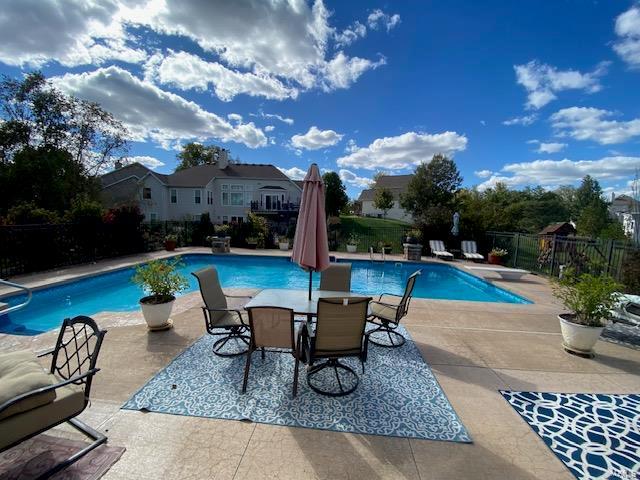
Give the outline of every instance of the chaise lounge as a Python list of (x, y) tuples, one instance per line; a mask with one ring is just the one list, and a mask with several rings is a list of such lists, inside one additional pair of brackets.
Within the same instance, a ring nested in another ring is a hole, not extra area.
[(454, 257), (453, 254), (447, 251), (444, 244), (442, 240), (430, 240), (429, 243), (432, 255), (445, 260), (453, 260)]

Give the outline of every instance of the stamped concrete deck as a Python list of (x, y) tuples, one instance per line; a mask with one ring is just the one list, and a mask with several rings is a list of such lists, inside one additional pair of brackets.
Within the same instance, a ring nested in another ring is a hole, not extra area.
[[(209, 479), (271, 478), (276, 479), (482, 479), (573, 479), (572, 475), (498, 393), (499, 388), (571, 392), (640, 393), (640, 352), (602, 341), (598, 343), (596, 359), (587, 360), (563, 352), (556, 315), (560, 310), (545, 279), (529, 275), (519, 282), (493, 280), (495, 284), (535, 301), (529, 305), (427, 300), (414, 300), (404, 322), (474, 440), (474, 444), (465, 444), (350, 434), (240, 422), (127, 411), (118, 409), (138, 388), (205, 332), (197, 293), (182, 296), (177, 303), (173, 330), (149, 334), (139, 313), (123, 314), (103, 313), (96, 316), (99, 323), (109, 329), (99, 361), (100, 372), (95, 380), (91, 406), (82, 415), (86, 421), (106, 433), (111, 444), (124, 446), (128, 450), (104, 478), (111, 479)], [(138, 257), (18, 279), (34, 285), (124, 265)], [(52, 344), (54, 332), (32, 337), (0, 336), (0, 349), (43, 348)], [(54, 434), (71, 435), (66, 429), (60, 428)]]

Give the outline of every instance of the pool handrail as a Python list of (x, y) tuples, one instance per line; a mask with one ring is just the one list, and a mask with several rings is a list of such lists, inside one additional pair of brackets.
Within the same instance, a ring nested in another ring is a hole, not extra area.
[(4, 285), (23, 290), (27, 293), (27, 297), (26, 301), (16, 305), (0, 310), (0, 315), (6, 315), (10, 313), (21, 309), (26, 307), (31, 301), (33, 294), (31, 289), (25, 286), (11, 282), (6, 280), (0, 279), (0, 285)]

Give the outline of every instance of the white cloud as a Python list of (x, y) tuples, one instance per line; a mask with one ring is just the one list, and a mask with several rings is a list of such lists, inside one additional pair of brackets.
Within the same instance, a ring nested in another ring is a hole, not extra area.
[(369, 28), (376, 30), (382, 25), (389, 31), (400, 23), (401, 19), (399, 14), (390, 15), (386, 13), (379, 9), (376, 9), (368, 16), (367, 21)]
[(619, 38), (619, 41), (615, 43), (613, 47), (617, 54), (632, 68), (640, 68), (640, 5), (635, 5), (616, 18), (615, 31)]
[(126, 164), (135, 163), (139, 163), (153, 169), (160, 167), (165, 165), (165, 163), (158, 159), (152, 156), (134, 156), (123, 159), (123, 163)]
[(371, 186), (374, 182), (372, 178), (361, 177), (347, 169), (340, 169), (338, 173), (341, 180), (346, 183), (360, 188), (367, 188)]
[(236, 113), (232, 113), (227, 115), (227, 118), (231, 121), (238, 123), (242, 122), (243, 118), (242, 115)]
[(347, 142), (345, 149), (345, 152), (348, 153), (352, 153), (356, 151), (359, 148), (356, 143), (355, 140), (351, 139), (350, 138)]
[(477, 187), (481, 190), (494, 186), (499, 182), (504, 183), (511, 187), (517, 187), (531, 185), (554, 185), (573, 184), (578, 182), (587, 174), (601, 181), (612, 181), (624, 179), (633, 176), (637, 168), (640, 168), (640, 157), (629, 157), (620, 156), (616, 157), (607, 157), (597, 160), (583, 160), (575, 161), (567, 159), (561, 160), (538, 160), (527, 162), (508, 164), (503, 167), (500, 173), (495, 173), (486, 181)]
[(449, 131), (437, 134), (432, 134), (409, 132), (393, 137), (387, 137), (374, 140), (369, 146), (355, 149), (352, 153), (337, 159), (337, 164), (342, 167), (352, 167), (373, 170), (381, 168), (395, 170), (409, 168), (431, 160), (434, 154), (439, 153), (450, 155), (456, 152), (465, 150), (467, 143), (467, 137), (454, 132)]
[(556, 153), (561, 151), (567, 147), (567, 143), (561, 143), (551, 142), (549, 143), (540, 143), (536, 151), (539, 153), (545, 153), (549, 154)]
[(531, 114), (523, 116), (519, 117), (515, 117), (504, 121), (502, 123), (507, 126), (519, 125), (523, 126), (527, 126), (533, 124), (538, 118), (537, 114)]
[(306, 134), (296, 134), (291, 137), (291, 145), (298, 149), (315, 150), (335, 145), (342, 139), (343, 135), (338, 133), (333, 130), (319, 130), (316, 126), (312, 126)]
[(146, 78), (152, 78), (162, 84), (170, 85), (184, 90), (193, 89), (204, 91), (211, 85), (216, 96), (223, 101), (230, 101), (239, 94), (247, 94), (251, 96), (259, 96), (269, 99), (282, 100), (288, 98), (296, 99), (299, 93), (298, 89), (289, 87), (273, 76), (232, 70), (217, 62), (208, 62), (197, 56), (186, 52), (171, 52), (160, 60), (152, 59), (146, 73)]
[(348, 46), (359, 38), (365, 38), (367, 31), (366, 26), (359, 22), (360, 21), (355, 21), (353, 24), (346, 28), (340, 33), (336, 33), (334, 37), (336, 42), (336, 46), (341, 47)]
[(524, 87), (528, 94), (527, 108), (534, 109), (539, 109), (555, 99), (558, 92), (571, 89), (583, 90), (588, 93), (594, 93), (601, 90), (600, 77), (607, 73), (608, 62), (601, 62), (593, 72), (583, 73), (576, 70), (559, 70), (555, 67), (533, 60), (526, 64), (514, 66), (518, 83)]
[(306, 171), (298, 167), (292, 167), (288, 169), (282, 168), (283, 167), (279, 167), (277, 168), (291, 179), (294, 180), (303, 180), (306, 175)]
[(136, 78), (129, 72), (114, 66), (78, 74), (66, 74), (60, 77), (54, 77), (51, 82), (65, 92), (98, 103), (126, 125), (136, 141), (156, 141), (165, 148), (170, 148), (182, 140), (198, 140), (215, 139), (225, 142), (236, 142), (254, 148), (266, 145), (267, 139), (263, 132), (252, 123), (239, 123), (232, 125), (221, 117), (178, 95), (165, 91), (146, 81)]
[(268, 125), (264, 127), (264, 131), (266, 132), (270, 132), (274, 130), (275, 130), (275, 126), (271, 125)]
[(494, 171), (485, 169), (483, 170), (475, 171), (474, 173), (477, 177), (482, 178), (486, 178), (490, 177), (493, 173), (493, 172)]
[(276, 114), (266, 113), (261, 110), (257, 113), (251, 113), (248, 115), (255, 117), (263, 118), (268, 119), (275, 119), (280, 121), (288, 125), (293, 125), (294, 123), (294, 119)]
[(553, 126), (560, 135), (567, 135), (578, 140), (592, 140), (603, 145), (622, 143), (640, 135), (640, 118), (627, 121), (610, 120), (614, 112), (595, 108), (581, 107), (570, 107), (558, 111), (550, 117)]
[(322, 70), (323, 74), (320, 81), (323, 91), (329, 91), (349, 88), (366, 70), (375, 69), (386, 64), (386, 59), (382, 56), (375, 62), (370, 60), (358, 57), (348, 57), (340, 50), (331, 61), (325, 63)]

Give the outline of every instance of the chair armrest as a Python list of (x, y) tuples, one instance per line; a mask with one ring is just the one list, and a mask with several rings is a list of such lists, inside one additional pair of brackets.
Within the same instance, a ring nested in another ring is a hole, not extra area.
[(225, 294), (225, 297), (230, 298), (247, 298), (251, 299), (254, 297), (250, 295), (229, 295)]
[(53, 347), (49, 349), (38, 354), (37, 353), (37, 358), (41, 358), (45, 356), (53, 354), (55, 350), (55, 347)]
[(4, 402), (0, 407), (0, 412), (21, 401), (29, 398), (33, 396), (53, 391), (59, 388), (79, 381), (94, 375), (101, 369), (97, 368), (93, 368), (82, 374), (56, 384), (45, 387), (42, 387), (20, 395)]
[[(384, 296), (391, 296), (395, 297), (402, 298), (402, 295), (390, 293), (381, 293), (379, 297), (378, 303), (381, 303), (381, 301)], [(393, 305), (396, 306), (398, 305)]]

